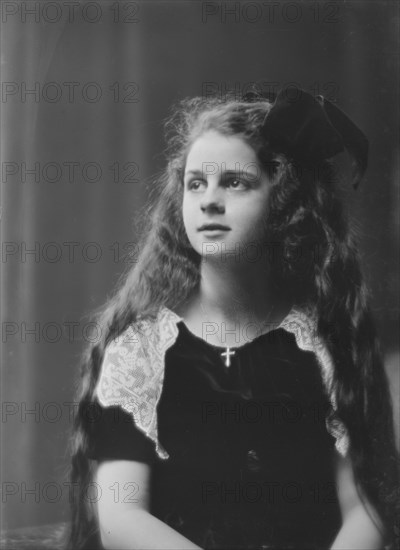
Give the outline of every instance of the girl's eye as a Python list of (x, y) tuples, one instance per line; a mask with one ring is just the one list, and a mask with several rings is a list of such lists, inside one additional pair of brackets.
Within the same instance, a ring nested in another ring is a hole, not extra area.
[[(222, 183), (226, 188), (237, 189), (245, 189), (249, 186), (245, 181), (239, 178), (235, 177), (225, 177)], [(195, 191), (199, 190), (203, 186), (208, 184), (204, 180), (198, 179), (194, 179), (188, 181), (186, 185), (188, 190)]]
[(195, 191), (199, 189), (199, 188), (204, 182), (201, 180), (195, 179), (197, 180), (192, 180), (188, 182), (187, 186), (189, 190), (193, 190)]
[(234, 189), (245, 188), (247, 188), (247, 184), (242, 180), (238, 178), (227, 178), (225, 181), (225, 185)]

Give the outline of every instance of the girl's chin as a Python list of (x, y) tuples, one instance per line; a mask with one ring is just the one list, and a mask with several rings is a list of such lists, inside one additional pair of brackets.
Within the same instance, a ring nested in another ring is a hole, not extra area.
[(243, 254), (243, 247), (238, 243), (232, 243), (225, 240), (203, 240), (197, 250), (203, 259), (209, 261), (213, 261), (223, 263), (243, 263), (245, 260), (245, 254)]
[(269, 260), (268, 252), (268, 248), (258, 241), (246, 242), (234, 242), (229, 239), (218, 239), (204, 238), (199, 242), (197, 240), (195, 249), (202, 258), (209, 260), (214, 260), (218, 262), (248, 264), (268, 264)]

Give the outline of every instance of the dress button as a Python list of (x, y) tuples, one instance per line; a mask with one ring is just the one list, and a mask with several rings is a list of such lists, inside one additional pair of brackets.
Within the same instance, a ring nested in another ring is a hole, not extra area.
[(257, 453), (254, 449), (252, 449), (247, 452), (247, 468), (249, 471), (256, 472), (260, 471), (261, 466), (260, 463), (260, 459)]

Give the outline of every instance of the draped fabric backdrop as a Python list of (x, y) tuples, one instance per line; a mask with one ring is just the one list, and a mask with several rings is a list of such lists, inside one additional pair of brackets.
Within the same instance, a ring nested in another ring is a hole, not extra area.
[(151, 190), (151, 178), (164, 167), (162, 126), (172, 104), (186, 96), (201, 95), (207, 90), (231, 87), (244, 92), (248, 83), (258, 81), (264, 89), (292, 83), (335, 100), (370, 137), (370, 162), (366, 177), (358, 191), (344, 191), (351, 216), (359, 226), (364, 269), (373, 292), (373, 306), (384, 345), (398, 421), (398, 251), (399, 247), (397, 134), (398, 114), (398, 2), (377, 1), (371, 2), (282, 2), (273, 8), (273, 2), (62, 2), (4, 2), (2, 6), (2, 291), (3, 304), (2, 437), (3, 527), (38, 525), (68, 518), (69, 489), (65, 483), (67, 436), (74, 410), (71, 404), (80, 355), (89, 338), (96, 339), (96, 330), (88, 325), (90, 312), (104, 302), (127, 265), (122, 254), (137, 240), (135, 221)]

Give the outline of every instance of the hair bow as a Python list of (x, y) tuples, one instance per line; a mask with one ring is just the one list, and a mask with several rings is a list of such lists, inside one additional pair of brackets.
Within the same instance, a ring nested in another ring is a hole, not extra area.
[(331, 102), (319, 94), (316, 98), (304, 90), (296, 89), (296, 97), (293, 97), (293, 87), (279, 91), (278, 95), (249, 92), (243, 96), (243, 101), (254, 102), (262, 98), (274, 101), (264, 120), (261, 132), (273, 151), (285, 153), (294, 160), (303, 163), (316, 163), (332, 157), (345, 150), (351, 157), (353, 166), (352, 181), (353, 188), (357, 189), (367, 167), (369, 142), (363, 132), (352, 122), (348, 116)]

